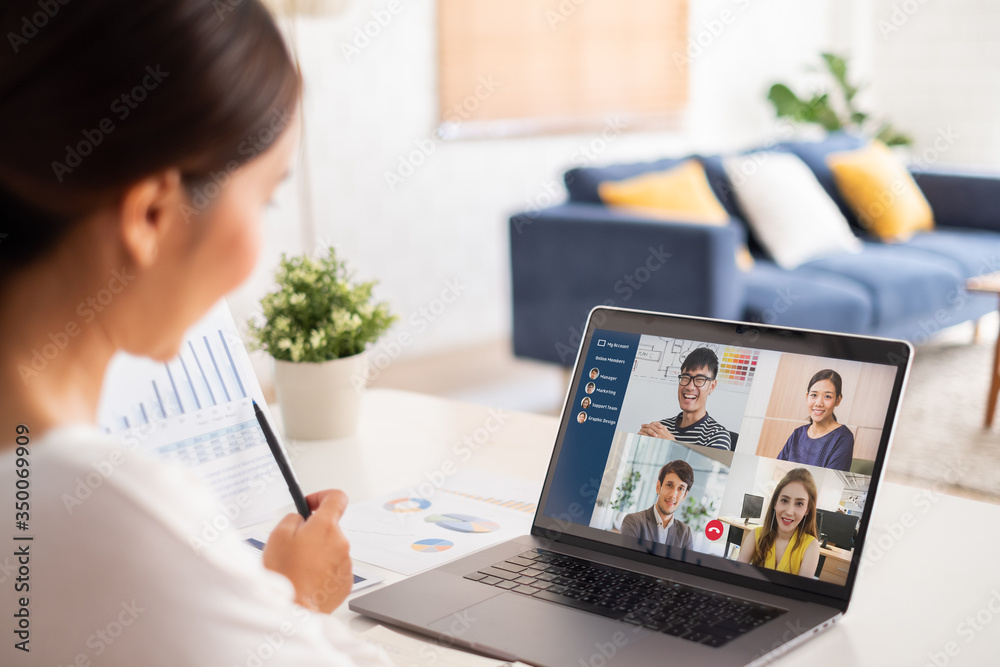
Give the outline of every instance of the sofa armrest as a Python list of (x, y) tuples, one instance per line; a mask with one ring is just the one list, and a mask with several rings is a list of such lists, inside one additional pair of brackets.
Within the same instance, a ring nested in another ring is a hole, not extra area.
[(934, 214), (935, 224), (942, 227), (958, 227), (1000, 231), (1000, 175), (994, 175), (943, 169), (912, 169), (911, 173), (929, 203)]
[(615, 212), (600, 204), (569, 203), (538, 211), (513, 215), (510, 219), (514, 354), (569, 365), (574, 361), (588, 312), (596, 305), (605, 305), (739, 320), (743, 313), (745, 288), (735, 261), (736, 249), (745, 239), (741, 225), (715, 226), (657, 220)]

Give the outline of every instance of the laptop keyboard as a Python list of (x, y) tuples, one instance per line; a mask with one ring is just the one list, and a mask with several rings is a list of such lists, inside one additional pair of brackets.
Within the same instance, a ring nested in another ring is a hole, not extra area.
[(752, 601), (539, 549), (533, 549), (468, 575), (464, 578), (498, 588), (571, 607), (713, 647), (720, 647), (759, 626), (783, 614), (785, 610)]

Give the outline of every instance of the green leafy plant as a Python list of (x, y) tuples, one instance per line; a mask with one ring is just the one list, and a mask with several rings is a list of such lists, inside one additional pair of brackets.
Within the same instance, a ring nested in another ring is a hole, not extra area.
[(689, 496), (678, 512), (678, 517), (683, 523), (687, 524), (694, 533), (700, 533), (709, 518), (715, 515), (716, 510), (714, 500), (707, 503), (698, 500), (692, 496)]
[(611, 508), (617, 511), (625, 510), (632, 506), (634, 502), (634, 494), (641, 478), (641, 473), (636, 470), (632, 470), (629, 474), (624, 477), (622, 482), (616, 489), (617, 493), (616, 498), (611, 504)]
[(909, 145), (913, 142), (912, 138), (893, 127), (890, 123), (877, 121), (869, 114), (859, 109), (856, 104), (856, 96), (863, 86), (850, 83), (848, 76), (848, 62), (846, 58), (830, 53), (821, 53), (826, 72), (834, 84), (834, 89), (814, 93), (809, 99), (802, 99), (785, 84), (775, 82), (768, 91), (768, 100), (772, 103), (779, 118), (788, 118), (796, 122), (819, 125), (828, 131), (846, 130), (876, 138), (888, 145)]
[(398, 317), (390, 314), (386, 302), (372, 303), (372, 292), (376, 282), (353, 282), (344, 262), (337, 260), (335, 250), (331, 247), (326, 255), (320, 258), (304, 255), (289, 258), (283, 253), (276, 274), (278, 289), (266, 295), (261, 301), (265, 321), (262, 325), (252, 319), (247, 323), (253, 349), (262, 349), (276, 359), (295, 362), (323, 362), (359, 354), (382, 335)]

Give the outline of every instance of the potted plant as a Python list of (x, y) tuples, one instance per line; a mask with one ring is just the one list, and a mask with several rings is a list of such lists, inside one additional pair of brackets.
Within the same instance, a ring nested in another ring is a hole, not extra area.
[(366, 348), (383, 334), (397, 318), (389, 313), (386, 302), (373, 303), (372, 294), (375, 282), (353, 282), (344, 262), (338, 259), (332, 246), (324, 257), (302, 255), (289, 258), (283, 253), (276, 274), (278, 289), (264, 296), (261, 302), (264, 322), (248, 321), (251, 348), (265, 350), (275, 360), (275, 384), (287, 437), (303, 439), (331, 439), (352, 435), (356, 429), (361, 393), (367, 373)]
[(623, 520), (625, 516), (634, 505), (634, 494), (641, 478), (641, 473), (637, 470), (631, 470), (628, 474), (624, 476), (622, 482), (616, 489), (617, 493), (615, 500), (611, 504), (611, 508), (615, 510), (615, 514), (613, 518), (613, 525), (616, 530), (620, 529)]
[(833, 85), (811, 94), (808, 99), (801, 98), (785, 83), (776, 83), (771, 86), (767, 96), (779, 118), (788, 118), (799, 123), (819, 125), (828, 132), (845, 130), (879, 139), (888, 146), (908, 146), (912, 144), (912, 138), (898, 130), (888, 122), (877, 120), (857, 106), (856, 96), (863, 86), (850, 83), (847, 58), (831, 53), (822, 53), (821, 57), (827, 74)]
[(705, 499), (699, 500), (690, 495), (678, 513), (678, 518), (690, 528), (693, 534), (697, 535), (701, 534), (709, 518), (714, 517), (716, 510), (714, 501), (705, 502)]

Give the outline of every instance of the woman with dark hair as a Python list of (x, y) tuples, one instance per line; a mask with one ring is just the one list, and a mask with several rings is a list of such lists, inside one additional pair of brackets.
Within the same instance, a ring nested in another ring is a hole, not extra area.
[(775, 489), (762, 525), (745, 534), (737, 561), (802, 576), (814, 577), (819, 561), (820, 551), (816, 527), (817, 491), (813, 476), (805, 468), (796, 468), (784, 476)]
[(837, 422), (834, 410), (840, 404), (843, 397), (841, 376), (833, 370), (825, 369), (813, 375), (807, 387), (807, 406), (809, 413), (809, 423), (794, 429), (777, 458), (781, 460), (850, 472), (853, 458), (854, 436), (848, 427)]
[[(25, 490), (15, 517), (21, 522), (4, 567), (20, 574), (3, 584), (0, 613), (14, 628), (0, 650), (1, 664), (214, 665), (261, 664), (273, 655), (279, 665), (388, 664), (383, 653), (357, 640), (328, 614), (346, 598), (352, 583), (348, 544), (337, 523), (348, 501), (339, 490), (310, 494), (311, 518), (288, 514), (272, 532), (261, 561), (225, 535), (206, 547), (196, 539), (221, 511), (204, 486), (188, 472), (123, 445), (95, 428), (99, 395), (110, 359), (118, 350), (164, 362), (177, 355), (186, 330), (249, 275), (259, 252), (261, 212), (286, 172), (296, 146), (300, 76), (273, 21), (258, 0), (222, 3), (205, 0), (90, 0), (72, 3), (7, 0), (0, 11), (0, 27), (7, 43), (0, 51), (0, 347), (0, 488), (12, 506), (16, 489)], [(114, 296), (82, 311), (100, 293)]]

